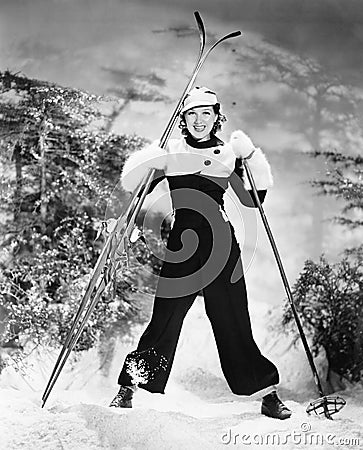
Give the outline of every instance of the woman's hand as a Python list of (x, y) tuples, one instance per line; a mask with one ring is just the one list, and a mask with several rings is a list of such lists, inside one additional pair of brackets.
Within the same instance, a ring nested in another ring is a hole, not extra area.
[(248, 157), (255, 148), (254, 144), (248, 135), (241, 130), (236, 130), (231, 134), (230, 143), (237, 157), (241, 157), (244, 158)]
[(166, 151), (159, 146), (159, 141), (155, 141), (149, 145), (140, 151), (145, 155), (145, 164), (147, 168), (152, 169), (156, 169), (160, 170), (165, 168), (166, 156)]
[[(273, 179), (270, 165), (266, 157), (260, 148), (256, 148), (247, 134), (240, 130), (232, 132), (230, 143), (237, 158), (248, 158), (248, 164), (254, 179), (257, 190), (265, 190), (273, 186)], [(245, 187), (248, 191), (252, 189), (246, 175), (244, 173), (243, 178)]]
[(159, 147), (159, 141), (154, 141), (153, 143), (140, 150), (135, 152), (128, 157), (124, 165), (121, 175), (121, 183), (124, 189), (131, 192), (137, 187), (140, 182), (151, 169), (162, 170), (166, 168), (167, 160), (167, 151)]

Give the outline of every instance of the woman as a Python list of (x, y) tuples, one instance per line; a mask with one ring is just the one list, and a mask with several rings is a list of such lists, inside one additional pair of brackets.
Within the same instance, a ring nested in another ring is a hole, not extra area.
[(241, 395), (250, 395), (259, 391), (262, 397), (261, 414), (280, 419), (291, 417), (291, 412), (278, 398), (275, 385), (280, 381), (276, 366), (261, 354), (253, 338), (247, 303), (247, 297), (240, 252), (233, 230), (223, 209), (223, 196), (230, 183), (243, 204), (250, 207), (257, 206), (250, 195), (250, 187), (244, 175), (242, 159), (247, 158), (258, 192), (259, 200), (263, 202), (267, 190), (272, 184), (271, 168), (260, 148), (255, 148), (250, 138), (241, 131), (237, 131), (232, 134), (230, 143), (224, 143), (215, 135), (225, 120), (215, 93), (204, 87), (196, 87), (190, 91), (183, 104), (180, 125), (184, 138), (170, 140), (166, 150), (159, 148), (157, 142), (131, 155), (125, 163), (121, 177), (123, 188), (132, 192), (151, 168), (156, 169), (156, 176), (153, 181), (150, 190), (165, 177), (169, 185), (174, 212), (174, 222), (168, 240), (166, 253), (160, 274), (154, 302), (152, 317), (135, 350), (127, 356), (118, 380), (121, 389), (109, 406), (116, 407), (132, 407), (132, 395), (138, 386), (151, 392), (163, 393), (170, 373), (184, 317), (199, 292), (203, 290), (206, 312), (212, 326), (224, 375), (233, 393)]

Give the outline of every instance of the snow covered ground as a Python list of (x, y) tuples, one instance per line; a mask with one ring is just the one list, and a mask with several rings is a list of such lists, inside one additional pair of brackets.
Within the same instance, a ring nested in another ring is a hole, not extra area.
[[(302, 349), (292, 346), (290, 337), (284, 336), (275, 324), (273, 315), (267, 316), (265, 304), (250, 305), (255, 337), (264, 352), (278, 365), (282, 376), (280, 391), (282, 397), (294, 414), (289, 420), (279, 421), (260, 415), (260, 400), (256, 398), (236, 396), (229, 391), (220, 370), (213, 338), (204, 310), (202, 299), (197, 299), (186, 319), (170, 381), (165, 395), (151, 394), (140, 389), (135, 395), (134, 408), (130, 410), (116, 410), (107, 406), (117, 390), (117, 375), (125, 355), (135, 345), (131, 340), (119, 342), (109, 376), (105, 376), (99, 371), (97, 353), (93, 350), (84, 355), (79, 362), (67, 364), (44, 409), (40, 407), (42, 394), (56, 355), (47, 351), (33, 354), (28, 368), (21, 373), (8, 368), (0, 376), (0, 450), (23, 449), (62, 449), (67, 450), (120, 449), (217, 449), (227, 448), (348, 449), (363, 448), (363, 429), (361, 422), (363, 411), (363, 387), (352, 386), (339, 394), (347, 400), (347, 406), (331, 421), (306, 414), (305, 409), (308, 402), (317, 397)], [(139, 328), (134, 330), (136, 339), (143, 329)], [(324, 371), (323, 361), (317, 361), (319, 368)]]

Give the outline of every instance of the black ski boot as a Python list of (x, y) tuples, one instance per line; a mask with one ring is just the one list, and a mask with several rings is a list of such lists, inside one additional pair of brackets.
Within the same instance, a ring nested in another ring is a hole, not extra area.
[(277, 395), (276, 391), (274, 391), (269, 394), (263, 397), (261, 409), (261, 413), (269, 417), (276, 418), (282, 420), (286, 419), (290, 417), (292, 413), (283, 403)]
[(131, 387), (125, 386), (120, 386), (119, 392), (118, 393), (112, 401), (109, 406), (110, 407), (127, 408), (132, 408), (132, 400), (134, 392), (134, 391)]

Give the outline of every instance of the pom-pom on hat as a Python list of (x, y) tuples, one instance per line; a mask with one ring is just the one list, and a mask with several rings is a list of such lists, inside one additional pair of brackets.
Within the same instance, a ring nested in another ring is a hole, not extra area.
[(181, 114), (195, 107), (204, 106), (213, 106), (218, 103), (219, 103), (217, 97), (215, 93), (209, 89), (205, 87), (194, 87), (185, 98), (182, 109), (181, 110)]

